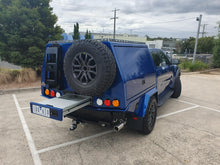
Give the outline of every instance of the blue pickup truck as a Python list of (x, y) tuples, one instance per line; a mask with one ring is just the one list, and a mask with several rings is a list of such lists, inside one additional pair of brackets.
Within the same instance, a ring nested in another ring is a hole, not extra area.
[(78, 40), (80, 41), (66, 42), (55, 41), (47, 43), (41, 76), (41, 92), (44, 97), (50, 98), (39, 103), (31, 102), (30, 105), (32, 113), (49, 118), (62, 121), (64, 117), (71, 118), (73, 121), (70, 129), (74, 130), (80, 122), (97, 122), (103, 125), (111, 125), (116, 131), (120, 131), (125, 125), (129, 128), (137, 130), (145, 134), (149, 134), (153, 129), (156, 121), (157, 111), (157, 107), (162, 105), (169, 97), (178, 98), (181, 93), (180, 71), (177, 65), (172, 62), (160, 49), (149, 49), (147, 45), (142, 43), (118, 42), (115, 40)]

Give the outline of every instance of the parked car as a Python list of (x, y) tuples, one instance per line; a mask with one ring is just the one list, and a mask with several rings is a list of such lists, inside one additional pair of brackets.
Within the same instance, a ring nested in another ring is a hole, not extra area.
[(177, 65), (172, 64), (162, 50), (156, 49), (149, 49), (147, 45), (138, 43), (125, 43), (106, 40), (102, 41), (94, 40), (78, 40), (80, 41), (66, 42), (53, 41), (47, 44), (42, 70), (41, 79), (41, 91), (42, 95), (49, 99), (39, 103), (33, 102), (30, 103), (32, 113), (60, 121), (65, 117), (73, 119), (71, 129), (74, 130), (80, 122), (87, 122), (91, 121), (100, 123), (103, 125), (111, 125), (117, 132), (125, 126), (132, 129), (138, 130), (145, 134), (149, 134), (153, 129), (156, 121), (157, 111), (157, 107), (162, 105), (169, 97), (178, 98), (181, 93), (181, 88), (180, 71)]

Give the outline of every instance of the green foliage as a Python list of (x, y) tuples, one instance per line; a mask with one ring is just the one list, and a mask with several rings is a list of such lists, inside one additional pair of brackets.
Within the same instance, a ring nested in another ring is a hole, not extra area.
[(181, 53), (182, 43), (181, 41), (177, 41), (175, 45), (175, 49), (173, 53), (175, 54), (179, 53), (177, 54)]
[(220, 30), (219, 32), (220, 28), (220, 22), (217, 22), (218, 26), (218, 38), (215, 42), (215, 45), (213, 53), (213, 67), (218, 68), (220, 68)]
[(202, 37), (204, 38), (200, 38), (199, 37), (198, 42), (197, 52), (201, 53), (205, 53), (210, 54), (213, 52), (214, 44), (214, 37)]
[(206, 64), (200, 61), (197, 61), (189, 67), (189, 71), (191, 71), (191, 72), (204, 70), (209, 68), (209, 65)]
[(2, 59), (24, 67), (29, 67), (36, 68), (42, 65), (42, 62), (46, 44), (50, 40), (56, 40), (61, 39), (61, 34), (63, 31), (59, 26), (55, 26), (57, 21), (57, 17), (52, 13), (52, 9), (49, 5), (50, 0), (2, 0), (0, 2), (0, 13), (1, 11), (0, 20), (0, 55)]
[[(214, 37), (202, 37), (204, 38), (199, 38), (198, 41), (197, 49), (197, 53), (211, 54), (213, 52), (214, 44)], [(181, 42), (177, 42), (176, 47), (177, 52), (180, 53), (190, 53), (188, 52), (192, 53), (194, 52), (195, 40), (195, 38), (191, 37), (190, 38), (185, 40)]]
[(192, 63), (192, 61), (186, 60), (180, 61), (182, 60), (178, 61), (181, 63), (178, 65), (180, 69), (182, 69), (187, 70), (190, 66)]
[(220, 68), (220, 34), (218, 38), (216, 41), (215, 48), (214, 46), (213, 59), (213, 66), (216, 68)]
[(74, 27), (73, 38), (74, 40), (78, 40), (80, 35), (79, 30), (79, 26), (78, 21), (75, 25), (74, 23)]
[(186, 53), (190, 52), (193, 53), (194, 49), (195, 42), (195, 38), (191, 37), (188, 39), (184, 40), (180, 46), (180, 48), (179, 48), (181, 52), (182, 53), (188, 52)]
[(192, 61), (186, 60), (182, 61), (181, 61), (179, 65), (179, 68), (182, 69), (193, 72), (195, 71), (199, 71), (204, 70), (209, 68), (209, 65), (204, 63), (200, 61), (195, 61), (194, 65), (193, 63), (192, 65)]
[(91, 39), (91, 32), (87, 30), (85, 35), (85, 39)]

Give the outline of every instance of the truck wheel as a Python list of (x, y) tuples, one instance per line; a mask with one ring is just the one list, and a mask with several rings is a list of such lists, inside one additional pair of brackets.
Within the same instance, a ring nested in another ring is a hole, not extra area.
[(82, 95), (95, 96), (99, 96), (103, 94), (112, 84), (115, 78), (116, 72), (116, 65), (114, 57), (111, 51), (107, 46), (100, 42), (95, 40), (81, 40), (75, 42), (71, 45), (66, 53), (64, 60), (64, 71), (65, 77), (69, 86), (77, 93)]
[(171, 97), (174, 98), (178, 98), (181, 94), (181, 87), (182, 89), (181, 85), (181, 81), (179, 76), (178, 78), (176, 78), (174, 86), (174, 91)]
[(154, 127), (156, 121), (157, 113), (157, 103), (155, 97), (151, 98), (146, 111), (145, 114), (144, 118), (143, 119), (143, 124), (142, 133), (146, 135), (149, 134), (150, 134)]

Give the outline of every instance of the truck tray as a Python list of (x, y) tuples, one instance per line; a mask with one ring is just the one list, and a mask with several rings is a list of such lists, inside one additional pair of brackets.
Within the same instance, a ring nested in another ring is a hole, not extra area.
[(48, 99), (44, 101), (38, 103), (32, 102), (30, 103), (31, 113), (39, 115), (45, 117), (61, 121), (64, 119), (62, 118), (71, 113), (84, 107), (91, 104), (91, 97), (87, 96), (76, 95), (72, 94), (67, 94), (63, 96), (58, 98), (54, 98)]

